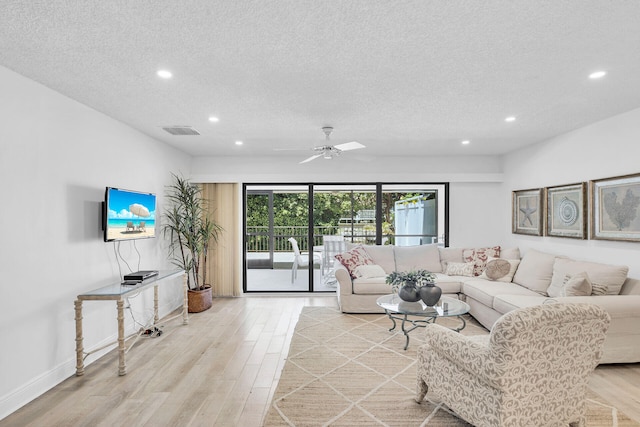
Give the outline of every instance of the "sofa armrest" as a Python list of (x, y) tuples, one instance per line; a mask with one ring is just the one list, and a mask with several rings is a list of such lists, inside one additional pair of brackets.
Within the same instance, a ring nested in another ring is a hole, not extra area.
[(340, 263), (336, 261), (334, 264), (335, 268), (335, 277), (338, 283), (338, 291), (340, 295), (349, 295), (353, 294), (353, 283), (350, 275), (347, 269)]
[(436, 324), (429, 324), (426, 328), (426, 339), (431, 351), (437, 353), (451, 363), (455, 364), (459, 370), (466, 371), (472, 376), (478, 377), (485, 383), (497, 389), (503, 389), (506, 383), (503, 379), (506, 372), (503, 365), (495, 362), (488, 346), (488, 337), (483, 337), (483, 339), (475, 339), (472, 337), (467, 337), (443, 326)]

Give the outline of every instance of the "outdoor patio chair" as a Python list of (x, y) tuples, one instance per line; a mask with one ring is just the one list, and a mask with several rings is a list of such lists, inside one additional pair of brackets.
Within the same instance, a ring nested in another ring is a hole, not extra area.
[(322, 265), (322, 272), (324, 276), (324, 281), (325, 285), (335, 285), (336, 281), (334, 271), (335, 256), (346, 251), (346, 243), (343, 236), (335, 235), (325, 235), (323, 238)]
[[(291, 243), (294, 253), (294, 259), (292, 267), (292, 274), (291, 283), (294, 283), (294, 281), (297, 277), (297, 273), (298, 267), (309, 267), (309, 256), (308, 252), (300, 252), (297, 240), (292, 237), (287, 240)], [(317, 263), (321, 267), (320, 270), (322, 276), (322, 254), (318, 252), (313, 252), (313, 261), (314, 267)]]

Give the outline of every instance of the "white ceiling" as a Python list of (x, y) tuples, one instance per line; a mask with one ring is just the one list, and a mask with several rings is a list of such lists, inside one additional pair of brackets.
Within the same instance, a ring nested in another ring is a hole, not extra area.
[[(321, 126), (333, 125), (333, 144), (356, 140), (366, 145), (366, 155), (492, 155), (505, 153), (640, 106), (640, 0), (455, 1), (323, 0), (220, 1), (204, 0), (69, 1), (59, 0), (5, 0), (0, 3), (0, 64), (195, 156), (274, 156), (273, 148), (307, 148), (324, 142)], [(171, 136), (160, 127), (190, 124), (202, 134), (198, 136)], [(603, 80), (589, 80), (588, 73), (602, 69), (609, 73)], [(171, 71), (174, 77), (164, 81), (154, 74), (162, 67)], [(277, 154), (305, 158), (309, 154), (286, 150)], [(509, 114), (518, 117), (512, 124), (503, 121)], [(209, 115), (219, 116), (219, 123), (209, 123)], [(461, 146), (462, 139), (470, 139), (472, 144)], [(234, 144), (237, 139), (245, 142), (240, 148)]]

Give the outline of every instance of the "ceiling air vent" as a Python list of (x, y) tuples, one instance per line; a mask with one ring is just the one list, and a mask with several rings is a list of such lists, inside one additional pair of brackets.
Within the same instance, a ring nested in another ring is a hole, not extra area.
[(171, 134), (174, 135), (186, 136), (191, 135), (200, 135), (200, 134), (197, 130), (190, 126), (170, 126), (168, 127), (163, 127), (162, 129)]

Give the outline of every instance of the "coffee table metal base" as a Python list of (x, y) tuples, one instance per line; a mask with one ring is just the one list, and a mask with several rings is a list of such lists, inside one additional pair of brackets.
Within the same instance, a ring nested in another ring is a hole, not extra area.
[[(435, 321), (439, 316), (424, 317), (419, 319), (409, 319), (407, 314), (401, 314), (384, 309), (387, 316), (393, 321), (393, 325), (388, 331), (393, 331), (397, 326), (396, 320), (401, 320), (401, 329), (406, 339), (404, 350), (407, 350), (409, 343), (409, 333), (417, 328), (424, 328), (431, 323), (435, 323)], [(466, 320), (459, 314), (457, 317), (462, 323), (460, 327), (451, 329), (458, 333), (466, 327)], [(412, 324), (408, 329), (406, 326), (407, 324)]]

